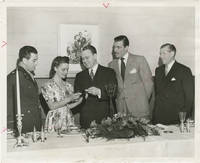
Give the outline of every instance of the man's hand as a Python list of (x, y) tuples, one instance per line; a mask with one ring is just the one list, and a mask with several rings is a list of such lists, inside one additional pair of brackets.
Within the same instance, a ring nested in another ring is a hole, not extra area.
[(99, 97), (97, 98), (101, 98), (101, 90), (99, 88), (93, 87), (91, 87), (85, 90), (85, 91), (90, 94), (97, 96)]

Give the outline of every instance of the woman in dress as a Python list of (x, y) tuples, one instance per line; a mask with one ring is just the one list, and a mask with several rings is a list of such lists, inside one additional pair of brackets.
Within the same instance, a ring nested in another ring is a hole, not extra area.
[(49, 72), (50, 79), (41, 89), (41, 91), (50, 109), (50, 110), (47, 115), (47, 117), (45, 123), (45, 128), (48, 132), (52, 132), (57, 130), (59, 129), (60, 131), (67, 130), (71, 128), (75, 127), (74, 120), (74, 118), (72, 114), (70, 109), (71, 109), (78, 105), (82, 102), (82, 97), (80, 97), (81, 93), (73, 93), (73, 86), (69, 83), (66, 80), (69, 67), (69, 58), (65, 56), (57, 56), (53, 61), (51, 67), (50, 74)]

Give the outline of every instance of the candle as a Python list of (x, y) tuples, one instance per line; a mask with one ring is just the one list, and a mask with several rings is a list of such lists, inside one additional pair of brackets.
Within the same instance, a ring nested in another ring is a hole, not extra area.
[(16, 84), (17, 98), (17, 114), (18, 116), (21, 115), (21, 107), (20, 94), (20, 89), (19, 76), (18, 68), (16, 68)]
[(34, 125), (33, 133), (32, 134), (32, 138), (33, 142), (36, 142), (37, 140), (36, 129)]

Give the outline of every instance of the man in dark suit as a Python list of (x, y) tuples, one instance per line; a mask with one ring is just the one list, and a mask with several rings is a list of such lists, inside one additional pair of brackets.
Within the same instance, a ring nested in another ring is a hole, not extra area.
[[(41, 110), (39, 100), (38, 90), (38, 86), (34, 78), (33, 74), (37, 64), (38, 60), (38, 56), (37, 51), (34, 47), (30, 46), (23, 46), (19, 51), (19, 57), (17, 62), (17, 66), (19, 75), (20, 91), (21, 113), (23, 114), (22, 123), (22, 133), (32, 132), (35, 125), (36, 130), (40, 130), (41, 128)], [(16, 117), (17, 111), (17, 102), (16, 81), (16, 70), (15, 68), (7, 77), (7, 128), (14, 130), (17, 134), (17, 121)]]
[(155, 123), (170, 124), (175, 124), (180, 122), (179, 119), (179, 112), (183, 112), (190, 113), (194, 100), (194, 86), (192, 74), (190, 68), (187, 67), (179, 63), (175, 60), (176, 50), (175, 46), (171, 44), (167, 43), (167, 44), (162, 45), (160, 49), (160, 58), (163, 64), (155, 70), (155, 94), (156, 92), (155, 108), (153, 118), (153, 122)]
[(90, 125), (91, 121), (95, 120), (98, 123), (100, 123), (102, 119), (107, 117), (108, 115), (109, 117), (109, 99), (104, 86), (110, 83), (115, 84), (117, 85), (117, 81), (114, 70), (113, 69), (102, 66), (97, 62), (97, 53), (96, 48), (90, 45), (89, 45), (85, 47), (84, 46), (81, 56), (83, 64), (86, 68), (86, 69), (76, 75), (74, 86), (75, 92), (81, 92), (85, 91), (87, 94), (86, 93), (86, 98), (79, 107), (80, 109), (80, 124), (82, 128), (88, 128)]

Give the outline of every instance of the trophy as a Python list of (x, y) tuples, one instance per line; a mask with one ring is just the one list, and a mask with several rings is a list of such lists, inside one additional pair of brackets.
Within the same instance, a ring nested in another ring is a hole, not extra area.
[(117, 87), (117, 85), (113, 83), (109, 83), (105, 85), (105, 89), (109, 98), (109, 113), (110, 117), (113, 117), (114, 113), (114, 108), (112, 104), (112, 100), (115, 95), (116, 85)]

